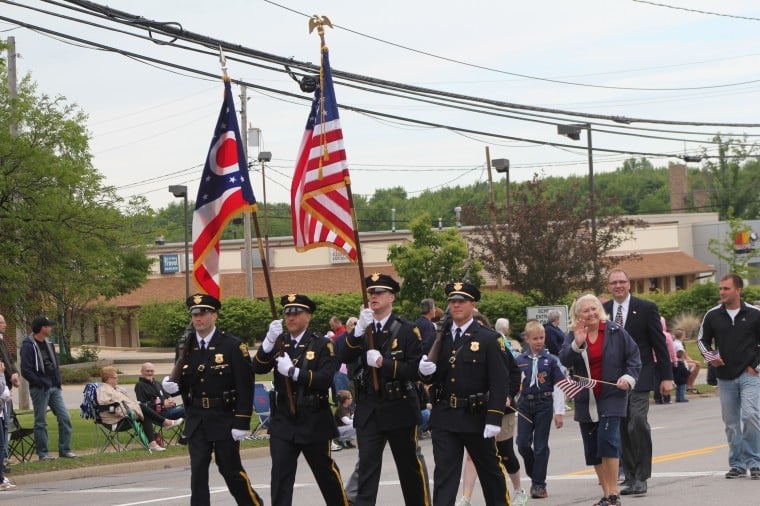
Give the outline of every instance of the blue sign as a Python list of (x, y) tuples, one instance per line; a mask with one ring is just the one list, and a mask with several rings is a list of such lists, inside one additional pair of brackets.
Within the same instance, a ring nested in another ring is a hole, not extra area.
[(160, 255), (160, 270), (161, 274), (180, 273), (180, 263), (178, 254), (166, 254), (164, 255)]

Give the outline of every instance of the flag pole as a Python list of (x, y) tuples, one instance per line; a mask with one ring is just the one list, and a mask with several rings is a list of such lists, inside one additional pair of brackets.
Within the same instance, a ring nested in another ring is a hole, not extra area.
[[(344, 180), (353, 228), (354, 242), (356, 249), (356, 255), (362, 298), (364, 307), (369, 307), (368, 296), (366, 290), (365, 277), (363, 259), (355, 210), (351, 185), (350, 177), (345, 175)], [(328, 26), (332, 28), (331, 22), (327, 16), (321, 16), (314, 15), (309, 20), (309, 33), (313, 32), (316, 27), (320, 40), (320, 50), (323, 54), (327, 49), (325, 38), (324, 25)], [(377, 369), (372, 366), (371, 373), (373, 388), (374, 392), (379, 392), (380, 388), (379, 383), (379, 377)], [(370, 349), (375, 349), (374, 336), (374, 329), (370, 326), (365, 331), (367, 338), (367, 344)], [(324, 89), (323, 84), (324, 76), (322, 67), (320, 64), (320, 89)], [(320, 100), (324, 100), (323, 94)], [(321, 109), (324, 114), (324, 108)]]

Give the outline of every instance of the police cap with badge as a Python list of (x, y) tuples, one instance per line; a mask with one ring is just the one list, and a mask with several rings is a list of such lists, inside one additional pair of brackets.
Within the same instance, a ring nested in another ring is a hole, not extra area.
[(192, 295), (186, 299), (186, 304), (190, 311), (191, 315), (200, 314), (206, 312), (215, 312), (222, 308), (221, 302), (216, 298), (210, 295), (201, 293), (197, 293)]
[(301, 312), (308, 312), (312, 314), (316, 311), (316, 303), (307, 297), (308, 296), (292, 293), (281, 297), (281, 303), (285, 314), (291, 314)]
[(372, 293), (391, 292), (395, 294), (400, 291), (400, 284), (387, 274), (373, 273), (373, 274), (365, 278), (366, 291), (371, 294)]
[(467, 282), (452, 282), (445, 286), (445, 292), (448, 300), (463, 300), (475, 302), (480, 301), (481, 294), (478, 288)]

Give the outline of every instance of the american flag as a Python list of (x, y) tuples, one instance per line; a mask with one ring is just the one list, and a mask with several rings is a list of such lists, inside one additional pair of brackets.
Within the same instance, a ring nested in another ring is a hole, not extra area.
[(349, 196), (350, 179), (330, 67), (328, 50), (323, 46), (320, 84), (316, 91), (298, 154), (291, 190), (292, 230), (296, 251), (303, 251), (322, 246), (328, 246), (341, 250), (351, 261), (356, 261), (357, 256), (355, 234)]
[(705, 348), (702, 352), (704, 358), (706, 362), (710, 362), (712, 361), (720, 358), (720, 352), (717, 350), (713, 350)]
[(585, 389), (593, 389), (598, 384), (598, 380), (582, 377), (578, 377), (577, 381), (569, 378), (564, 378), (557, 383), (557, 385), (564, 393), (567, 399), (573, 399)]
[(224, 99), (204, 167), (193, 214), (193, 275), (199, 287), (209, 295), (220, 299), (219, 255), (219, 242), (225, 226), (238, 214), (245, 211), (255, 211), (256, 202), (249, 178), (245, 154), (238, 125), (230, 81), (224, 79)]

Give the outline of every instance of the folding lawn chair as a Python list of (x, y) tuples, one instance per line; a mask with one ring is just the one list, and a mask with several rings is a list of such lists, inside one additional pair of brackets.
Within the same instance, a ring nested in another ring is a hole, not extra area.
[(263, 433), (269, 428), (271, 413), (270, 390), (262, 383), (255, 383), (254, 396), (253, 405), (254, 403), (254, 411), (258, 418), (258, 425), (247, 439), (264, 439), (268, 438), (268, 434)]
[(8, 454), (8, 459), (15, 458), (20, 462), (30, 461), (32, 459), (35, 449), (34, 429), (30, 428), (25, 428), (20, 425), (15, 410), (11, 412), (11, 417), (9, 431)]
[(80, 416), (85, 419), (92, 419), (96, 428), (96, 432), (103, 436), (103, 443), (100, 447), (99, 452), (104, 453), (111, 447), (117, 452), (126, 450), (130, 444), (134, 441), (137, 435), (131, 421), (126, 417), (118, 422), (113, 424), (104, 423), (101, 418), (100, 413), (107, 411), (114, 413), (117, 412), (123, 412), (123, 408), (119, 403), (115, 403), (105, 406), (99, 405), (97, 401), (97, 389), (101, 383), (89, 383), (84, 387), (83, 397), (83, 401), (80, 407)]

